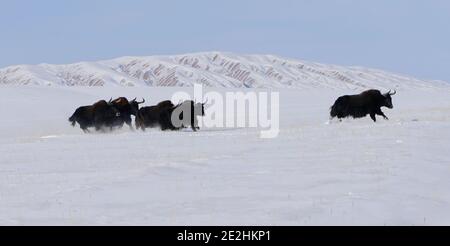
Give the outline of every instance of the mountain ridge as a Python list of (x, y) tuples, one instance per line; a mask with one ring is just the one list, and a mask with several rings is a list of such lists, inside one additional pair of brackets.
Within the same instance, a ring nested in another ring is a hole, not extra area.
[(412, 88), (450, 88), (450, 83), (433, 80), (424, 80), (376, 69), (352, 66), (348, 67), (310, 62), (272, 55), (241, 55), (228, 52), (220, 52), (216, 51), (163, 56), (127, 56), (106, 60), (60, 64), (16, 65), (0, 69), (0, 85), (43, 85), (66, 86), (153, 86), (157, 87), (172, 86), (187, 87), (197, 83), (210, 87), (233, 88), (323, 88), (346, 89), (378, 88), (383, 89)]

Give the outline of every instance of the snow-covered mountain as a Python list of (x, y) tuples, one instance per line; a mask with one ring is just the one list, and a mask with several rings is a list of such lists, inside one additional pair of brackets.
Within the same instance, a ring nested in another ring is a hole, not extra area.
[(0, 70), (0, 84), (17, 85), (47, 85), (80, 86), (175, 86), (187, 87), (197, 83), (212, 87), (235, 88), (329, 88), (348, 89), (381, 88), (389, 89), (400, 88), (450, 88), (450, 83), (439, 81), (427, 81), (374, 69), (358, 67), (347, 67), (315, 63), (283, 58), (271, 55), (238, 55), (230, 53), (215, 52), (169, 56), (125, 57), (115, 59), (95, 62), (83, 62), (65, 65), (52, 65), (48, 64), (11, 66)]

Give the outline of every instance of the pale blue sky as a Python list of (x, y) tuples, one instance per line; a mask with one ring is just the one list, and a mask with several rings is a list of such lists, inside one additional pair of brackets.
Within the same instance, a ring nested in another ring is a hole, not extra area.
[(450, 80), (450, 1), (446, 0), (250, 0), (189, 0), (163, 0), (159, 1), (141, 0), (1, 0), (0, 26), (0, 67), (16, 64), (59, 63), (105, 59), (128, 55), (141, 55), (172, 54), (205, 51), (227, 51), (231, 52), (272, 54), (305, 60), (344, 65), (356, 65), (379, 68), (429, 79)]

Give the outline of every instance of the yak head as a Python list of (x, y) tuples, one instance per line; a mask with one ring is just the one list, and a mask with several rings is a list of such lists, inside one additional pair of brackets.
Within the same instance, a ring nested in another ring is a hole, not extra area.
[(392, 92), (391, 91), (391, 90), (382, 96), (384, 96), (384, 101), (383, 106), (385, 106), (390, 109), (393, 109), (392, 97), (390, 97), (396, 94), (396, 91)]
[(199, 113), (201, 112), (200, 116), (205, 116), (205, 106), (207, 102), (203, 102), (205, 103), (195, 103), (194, 106), (194, 112), (199, 112)]
[(145, 99), (144, 99), (140, 102), (136, 101), (136, 98), (134, 99), (129, 103), (131, 108), (131, 113), (132, 115), (137, 116), (139, 111), (139, 105), (145, 103)]

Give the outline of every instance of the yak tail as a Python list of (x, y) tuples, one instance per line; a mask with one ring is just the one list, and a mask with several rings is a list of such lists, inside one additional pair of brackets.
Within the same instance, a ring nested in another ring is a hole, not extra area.
[(76, 117), (74, 113), (68, 120), (69, 120), (70, 123), (71, 121), (72, 126), (75, 126), (76, 122)]
[(330, 117), (333, 118), (337, 117), (338, 113), (337, 107), (338, 106), (334, 105), (330, 107)]
[(346, 110), (348, 102), (348, 97), (346, 97), (344, 96), (337, 99), (333, 106), (330, 109), (330, 114), (331, 118), (340, 117), (342, 117)]

